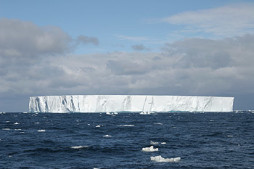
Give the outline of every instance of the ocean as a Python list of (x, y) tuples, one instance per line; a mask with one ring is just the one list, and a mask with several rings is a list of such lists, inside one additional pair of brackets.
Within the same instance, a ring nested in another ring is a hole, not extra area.
[(149, 168), (153, 169), (174, 168), (188, 168), (192, 169), (203, 168), (225, 168), (254, 169), (254, 113), (242, 112), (244, 113), (162, 113), (146, 115), (142, 115), (137, 113), (120, 113), (115, 115), (111, 115), (96, 113), (69, 113), (65, 114), (45, 113), (38, 114), (32, 113), (4, 113), (0, 114), (0, 168), (8, 168), (12, 169), (19, 168), (64, 168), (68, 169), (83, 168)]

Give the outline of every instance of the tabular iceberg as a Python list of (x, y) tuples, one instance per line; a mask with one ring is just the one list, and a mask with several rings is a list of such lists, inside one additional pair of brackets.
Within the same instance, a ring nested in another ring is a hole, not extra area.
[(63, 96), (40, 96), (30, 97), (29, 106), (29, 112), (48, 112), (57, 113), (80, 112), (173, 112), (177, 111), (192, 112), (233, 112), (233, 107), (234, 97), (225, 97), (191, 96), (183, 96), (145, 95), (67, 95)]

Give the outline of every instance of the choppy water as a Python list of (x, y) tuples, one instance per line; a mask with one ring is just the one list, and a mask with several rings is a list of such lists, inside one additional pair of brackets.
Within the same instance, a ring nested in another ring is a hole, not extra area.
[[(170, 113), (146, 115), (124, 113), (113, 116), (104, 114), (82, 114), (78, 113), (68, 114), (40, 114), (6, 113), (0, 115), (0, 168), (250, 168), (254, 168), (254, 113)], [(160, 155), (165, 158), (181, 157), (180, 162), (156, 162), (151, 160), (150, 157)], [(152, 152), (143, 152), (142, 148), (153, 146), (159, 150)]]

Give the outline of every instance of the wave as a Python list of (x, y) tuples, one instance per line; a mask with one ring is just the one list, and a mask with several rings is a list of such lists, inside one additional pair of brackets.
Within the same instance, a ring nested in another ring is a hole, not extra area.
[(75, 149), (79, 149), (88, 148), (88, 146), (72, 146), (69, 148)]

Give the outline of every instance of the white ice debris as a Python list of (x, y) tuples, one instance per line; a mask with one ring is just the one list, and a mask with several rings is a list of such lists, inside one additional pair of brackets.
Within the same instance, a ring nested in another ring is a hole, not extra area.
[(180, 157), (172, 158), (164, 158), (160, 155), (158, 156), (154, 156), (150, 157), (151, 161), (160, 162), (178, 162), (182, 159)]
[(111, 112), (141, 112), (148, 113), (155, 112), (185, 111), (192, 112), (229, 112), (233, 111), (233, 105), (234, 97), (230, 97), (190, 96), (167, 96), (145, 95), (67, 95), (63, 96), (42, 96), (30, 97), (29, 106), (29, 112), (51, 112), (55, 113), (78, 112), (107, 112), (111, 114)]
[(158, 151), (158, 148), (154, 148), (154, 146), (152, 146), (148, 147), (142, 148), (142, 151), (147, 152), (153, 152)]

